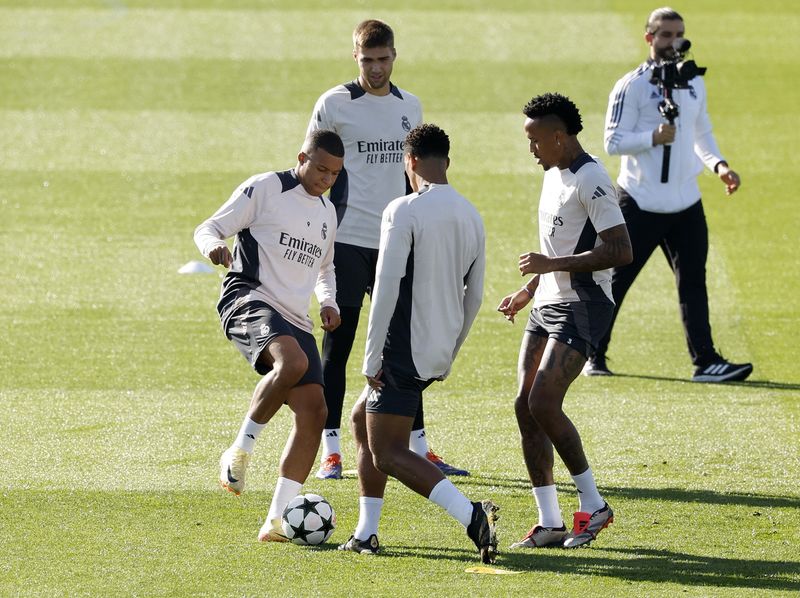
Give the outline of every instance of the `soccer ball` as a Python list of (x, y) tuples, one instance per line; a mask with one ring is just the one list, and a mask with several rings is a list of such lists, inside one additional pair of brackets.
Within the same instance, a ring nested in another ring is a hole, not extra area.
[(314, 494), (306, 494), (295, 497), (287, 506), (282, 515), (282, 528), (285, 535), (291, 542), (301, 545), (317, 545), (326, 541), (332, 535), (336, 522), (336, 515), (330, 504), (321, 496)]

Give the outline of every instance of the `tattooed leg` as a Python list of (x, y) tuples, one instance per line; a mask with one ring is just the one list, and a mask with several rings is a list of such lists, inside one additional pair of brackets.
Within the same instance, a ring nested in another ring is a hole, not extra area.
[(578, 431), (563, 410), (563, 401), (570, 384), (579, 374), (585, 362), (583, 355), (569, 346), (554, 339), (548, 339), (528, 397), (528, 407), (533, 419), (545, 433), (572, 475), (577, 475), (587, 470), (588, 466)]

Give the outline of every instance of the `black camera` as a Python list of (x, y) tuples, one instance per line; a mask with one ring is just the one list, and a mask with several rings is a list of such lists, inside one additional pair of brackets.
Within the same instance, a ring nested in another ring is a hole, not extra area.
[(685, 56), (691, 46), (691, 42), (685, 38), (678, 38), (672, 43), (673, 51), (672, 56), (664, 60), (659, 64), (654, 64), (651, 68), (651, 83), (665, 89), (685, 89), (689, 87), (689, 81), (699, 75), (704, 75), (707, 69), (706, 67), (699, 67), (694, 60), (685, 60)]
[[(657, 86), (660, 90), (663, 98), (658, 107), (661, 115), (668, 121), (670, 125), (674, 125), (679, 115), (679, 106), (673, 101), (672, 94), (673, 89), (689, 89), (689, 81), (699, 75), (704, 75), (707, 67), (698, 67), (693, 60), (685, 60), (685, 56), (691, 46), (691, 42), (685, 38), (677, 38), (672, 44), (672, 52), (668, 57), (652, 66), (650, 83)], [(668, 183), (671, 148), (669, 144), (664, 144), (663, 153), (661, 183)]]

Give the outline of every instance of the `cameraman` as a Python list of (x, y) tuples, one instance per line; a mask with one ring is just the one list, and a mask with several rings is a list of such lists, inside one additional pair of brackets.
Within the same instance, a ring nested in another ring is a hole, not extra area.
[[(694, 77), (671, 94), (680, 110), (674, 125), (665, 123), (658, 109), (664, 91), (651, 81), (653, 66), (680, 59), (673, 48), (675, 40), (684, 36), (684, 19), (675, 11), (667, 7), (654, 10), (649, 16), (644, 37), (650, 48), (650, 59), (619, 80), (610, 94), (605, 126), (604, 147), (609, 154), (622, 156), (620, 173), (617, 182), (620, 187), (620, 206), (625, 217), (633, 248), (634, 262), (613, 270), (612, 289), (617, 315), (626, 293), (656, 247), (661, 247), (675, 275), (683, 324), (689, 351), (695, 370), (692, 380), (698, 382), (720, 382), (746, 379), (752, 371), (752, 363), (736, 364), (728, 362), (715, 350), (710, 329), (705, 267), (708, 250), (708, 232), (697, 180), (703, 165), (716, 173), (725, 185), (727, 194), (733, 194), (740, 186), (740, 179), (721, 156), (713, 135), (707, 109), (705, 84), (701, 77)], [(606, 354), (611, 334), (610, 330), (600, 342), (595, 356), (588, 361), (584, 370), (585, 375), (612, 375), (606, 364)], [(660, 182), (665, 145), (672, 145), (667, 182)]]

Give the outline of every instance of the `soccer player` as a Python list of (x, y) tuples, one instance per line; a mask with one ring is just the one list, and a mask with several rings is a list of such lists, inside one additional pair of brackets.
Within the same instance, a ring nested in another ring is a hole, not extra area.
[[(337, 281), (337, 302), (341, 311), (341, 326), (334, 331), (325, 331), (322, 343), (322, 358), (328, 416), (323, 434), (322, 462), (316, 477), (323, 479), (340, 479), (342, 474), (340, 437), (343, 405), (346, 388), (347, 364), (356, 333), (364, 294), (371, 294), (374, 284), (382, 212), (390, 201), (409, 192), (403, 166), (403, 138), (415, 126), (423, 122), (420, 101), (409, 92), (394, 85), (390, 80), (396, 55), (393, 31), (385, 22), (368, 19), (357, 26), (353, 34), (353, 56), (359, 68), (358, 78), (327, 91), (317, 100), (308, 128), (309, 132), (319, 128), (334, 130), (342, 137), (346, 150), (344, 168), (330, 194), (330, 200), (336, 206), (339, 223), (334, 261)], [(421, 404), (409, 439), (412, 449), (432, 461), (447, 475), (469, 475), (468, 471), (450, 466), (429, 449), (425, 433), (423, 409)]]
[[(315, 292), (321, 307), (320, 316), (323, 330), (334, 330), (339, 324), (333, 261), (333, 246), (336, 233), (336, 214), (333, 205), (321, 196), (330, 188), (343, 168), (344, 147), (338, 134), (328, 130), (316, 130), (306, 138), (294, 169), (254, 175), (241, 184), (215, 214), (198, 226), (193, 237), (198, 248), (212, 263), (231, 268), (223, 280), (218, 310), (225, 335), (263, 377), (257, 384), (236, 441), (220, 456), (220, 485), (238, 495), (244, 490), (246, 470), (257, 439), (278, 409), (286, 403), (294, 415), (294, 424), (279, 464), (279, 475), (267, 518), (258, 536), (260, 541), (286, 541), (280, 529), (280, 517), (289, 501), (298, 494), (313, 465), (327, 412), (324, 400), (320, 359), (308, 314), (311, 294)], [(235, 235), (233, 256), (224, 240)]]
[[(706, 91), (703, 78), (698, 76), (690, 80), (686, 89), (675, 89), (671, 95), (680, 109), (675, 125), (668, 124), (660, 114), (659, 103), (663, 100), (659, 87), (650, 82), (652, 67), (674, 57), (673, 41), (684, 36), (683, 18), (669, 7), (653, 10), (647, 21), (644, 38), (650, 48), (649, 59), (619, 80), (610, 94), (605, 126), (605, 149), (609, 154), (623, 156), (617, 182), (620, 188), (620, 205), (628, 227), (634, 252), (634, 262), (613, 270), (612, 289), (616, 307), (610, 327), (599, 343), (597, 352), (584, 369), (584, 375), (613, 375), (607, 365), (606, 356), (614, 322), (627, 292), (655, 249), (660, 246), (674, 274), (678, 293), (683, 326), (690, 356), (695, 369), (691, 380), (697, 382), (719, 382), (744, 380), (752, 373), (752, 363), (730, 363), (716, 351), (711, 333), (705, 270), (708, 248), (708, 231), (697, 179), (704, 165), (719, 177), (730, 196), (740, 187), (740, 179), (721, 155), (714, 137), (707, 109)], [(663, 154), (665, 146), (672, 147), (667, 182), (661, 182)]]
[[(518, 260), (521, 274), (535, 274), (520, 290), (503, 298), (497, 309), (510, 320), (533, 299), (534, 303), (524, 332), (518, 362), (518, 388), (515, 410), (522, 441), (522, 449), (539, 515), (538, 523), (511, 549), (556, 546), (572, 548), (588, 544), (613, 521), (613, 511), (599, 494), (577, 430), (563, 410), (565, 394), (609, 325), (613, 309), (609, 269), (632, 261), (629, 239), (613, 186), (604, 167), (584, 151), (576, 135), (584, 128), (576, 104), (560, 94), (550, 93), (533, 97), (523, 110), (526, 117), (524, 126), (531, 152), (545, 171), (538, 212), (540, 251), (523, 254)], [(561, 514), (553, 476), (554, 446), (578, 489), (579, 509), (574, 515), (572, 532), (568, 533)]]
[(470, 502), (433, 463), (409, 449), (408, 438), (424, 390), (434, 381), (445, 379), (481, 305), (485, 262), (483, 221), (475, 208), (448, 183), (449, 137), (436, 125), (424, 124), (414, 128), (405, 139), (404, 164), (414, 193), (393, 200), (383, 213), (376, 282), (371, 305), (363, 371), (369, 384), (352, 411), (353, 433), (357, 444), (360, 491), (360, 517), (353, 536), (338, 548), (365, 554), (377, 554), (379, 545), (377, 533), (387, 475), (391, 475), (416, 492), (439, 505), (462, 524), (479, 551), (483, 562), (493, 562), (496, 553), (495, 506), (491, 501)]

